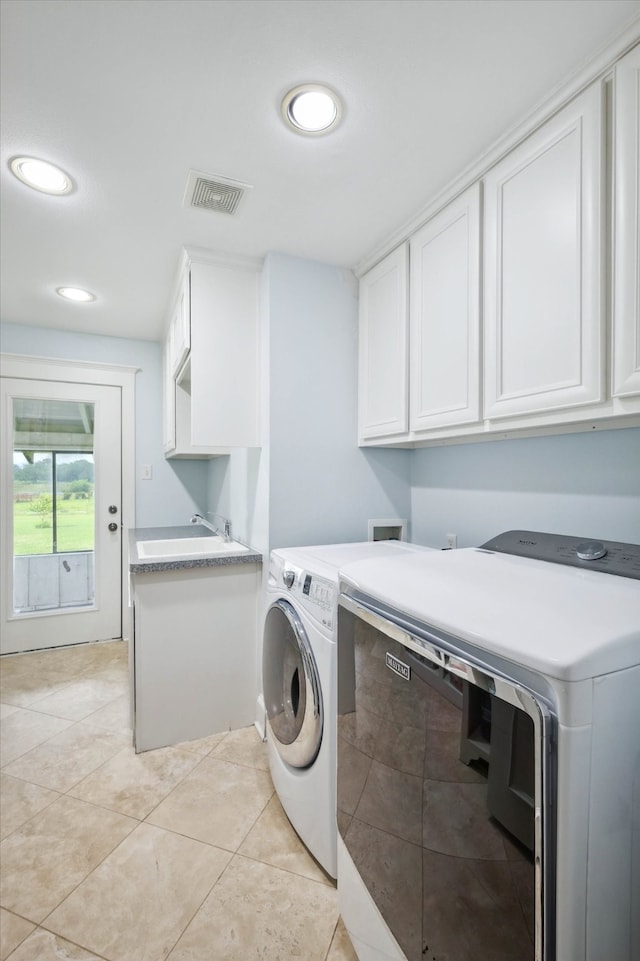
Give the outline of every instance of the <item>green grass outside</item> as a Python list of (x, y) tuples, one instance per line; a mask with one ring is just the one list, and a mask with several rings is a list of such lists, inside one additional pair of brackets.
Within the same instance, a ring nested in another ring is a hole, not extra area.
[[(94, 550), (94, 498), (62, 500), (58, 501), (57, 532), (57, 552)], [(30, 510), (30, 504), (25, 502), (14, 503), (14, 556), (52, 553), (53, 522), (51, 514), (44, 516), (48, 526), (42, 527), (43, 515)]]

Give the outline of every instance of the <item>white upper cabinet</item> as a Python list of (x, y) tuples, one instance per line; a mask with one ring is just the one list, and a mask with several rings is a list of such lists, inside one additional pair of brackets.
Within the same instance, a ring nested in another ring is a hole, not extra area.
[(614, 122), (614, 230), (613, 333), (613, 395), (620, 397), (640, 394), (640, 46), (636, 46), (617, 64), (615, 73)]
[(393, 436), (406, 433), (408, 428), (407, 354), (408, 258), (407, 244), (403, 244), (386, 257), (360, 280), (359, 327), (359, 434), (361, 439)]
[(410, 429), (417, 432), (450, 426), (478, 422), (480, 414), (480, 185), (476, 184), (450, 204), (410, 239), (410, 373)]
[(561, 110), (488, 172), (485, 178), (485, 418), (495, 418), (564, 410), (602, 401), (605, 389), (603, 267), (603, 88), (597, 82)]
[(226, 447), (259, 447), (258, 424), (259, 373), (258, 368), (258, 272), (254, 266), (231, 265), (191, 262), (191, 353), (190, 358), (192, 393), (191, 416), (191, 444), (198, 448), (212, 445)]
[(255, 262), (232, 258), (221, 259), (206, 251), (190, 250), (183, 255), (176, 299), (171, 313), (164, 348), (164, 447), (166, 455), (173, 458), (207, 458), (228, 453), (233, 447), (259, 447), (259, 372), (258, 299), (259, 265)]

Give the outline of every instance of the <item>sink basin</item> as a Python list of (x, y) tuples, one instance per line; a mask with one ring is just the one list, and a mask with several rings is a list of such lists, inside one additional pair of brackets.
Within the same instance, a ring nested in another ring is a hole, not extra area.
[(222, 554), (248, 553), (249, 548), (235, 541), (226, 542), (222, 536), (211, 536), (144, 541), (137, 542), (138, 557), (142, 560), (147, 559), (161, 560), (177, 558), (215, 556)]

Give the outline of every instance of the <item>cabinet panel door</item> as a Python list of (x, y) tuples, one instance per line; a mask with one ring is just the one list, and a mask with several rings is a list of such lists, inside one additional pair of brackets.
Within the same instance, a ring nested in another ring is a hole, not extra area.
[(403, 244), (389, 255), (360, 280), (359, 327), (359, 435), (362, 439), (406, 433), (408, 428), (407, 371), (407, 292), (408, 258), (407, 245)]
[(624, 57), (616, 67), (615, 80), (615, 148), (614, 257), (613, 330), (613, 396), (628, 396), (640, 393), (640, 46), (637, 46)]
[(602, 135), (603, 95), (601, 84), (595, 84), (539, 129), (487, 174), (485, 182), (485, 416), (490, 418), (563, 409), (602, 401), (604, 386), (604, 332), (602, 270), (603, 139)]
[(478, 421), (480, 414), (479, 402), (480, 248), (480, 185), (476, 184), (465, 192), (411, 238), (410, 249), (410, 429), (416, 431)]

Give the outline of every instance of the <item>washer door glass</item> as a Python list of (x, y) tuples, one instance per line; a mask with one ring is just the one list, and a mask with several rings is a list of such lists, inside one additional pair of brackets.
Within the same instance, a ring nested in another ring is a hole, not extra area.
[(268, 719), (275, 746), (284, 761), (294, 767), (303, 768), (312, 764), (318, 753), (322, 739), (323, 711), (320, 683), (314, 657), (303, 625), (294, 607), (285, 600), (279, 599), (268, 610), (265, 622), (263, 645), (263, 688)]

